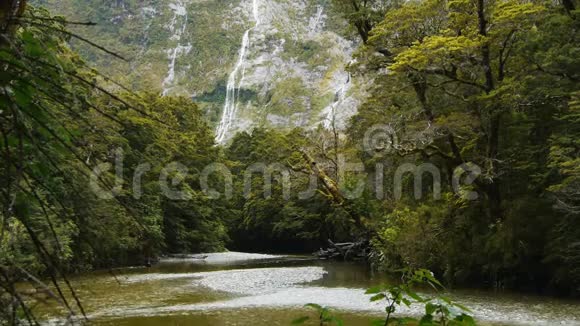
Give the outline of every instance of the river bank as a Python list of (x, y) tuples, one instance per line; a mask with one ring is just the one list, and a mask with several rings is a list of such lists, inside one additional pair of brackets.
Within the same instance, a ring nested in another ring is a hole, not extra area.
[[(89, 317), (95, 324), (110, 325), (152, 325), (165, 324), (180, 325), (184, 324), (207, 325), (289, 325), (292, 319), (305, 314), (304, 303), (315, 303), (332, 308), (344, 320), (346, 325), (368, 325), (372, 319), (380, 318), (384, 307), (380, 302), (370, 302), (365, 288), (389, 281), (384, 274), (373, 272), (361, 264), (335, 261), (321, 261), (301, 256), (268, 255), (228, 252), (204, 254), (205, 259), (193, 258), (167, 258), (150, 268), (131, 268), (115, 271), (114, 275), (106, 272), (99, 272), (78, 276), (73, 279), (73, 284), (78, 290)], [(471, 290), (455, 290), (448, 294), (454, 300), (469, 307), (477, 319), (485, 324), (505, 325), (580, 325), (580, 313), (577, 302), (525, 295)], [(423, 309), (420, 305), (398, 310), (402, 315), (420, 315)], [(45, 317), (50, 319), (51, 312), (45, 311)]]

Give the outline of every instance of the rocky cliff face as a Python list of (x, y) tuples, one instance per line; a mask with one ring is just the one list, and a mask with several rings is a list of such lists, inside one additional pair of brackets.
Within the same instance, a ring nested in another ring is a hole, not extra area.
[(356, 44), (346, 36), (347, 25), (331, 7), (327, 0), (118, 0), (114, 6), (104, 8), (98, 0), (52, 0), (46, 4), (54, 11), (76, 19), (97, 21), (98, 26), (77, 31), (129, 58), (129, 62), (117, 62), (93, 49), (76, 45), (85, 56), (99, 68), (136, 89), (159, 90), (166, 96), (177, 95), (189, 96), (205, 109), (211, 122), (215, 125), (217, 142), (226, 142), (237, 132), (260, 126), (287, 128), (343, 127), (347, 118), (354, 113), (362, 97), (360, 81), (352, 78), (345, 70)]

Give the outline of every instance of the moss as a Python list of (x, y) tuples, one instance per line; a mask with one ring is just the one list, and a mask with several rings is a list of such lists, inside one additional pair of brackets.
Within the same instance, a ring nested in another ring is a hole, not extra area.
[(305, 86), (301, 78), (297, 77), (283, 79), (277, 84), (272, 93), (268, 113), (287, 116), (297, 112), (304, 112), (307, 105), (306, 101), (311, 95), (312, 91)]
[(325, 50), (319, 43), (311, 40), (303, 42), (286, 42), (284, 45), (284, 50), (282, 54), (282, 58), (286, 60), (292, 59), (296, 59), (297, 61), (307, 63), (311, 67), (315, 67), (324, 63), (327, 60), (323, 54)]

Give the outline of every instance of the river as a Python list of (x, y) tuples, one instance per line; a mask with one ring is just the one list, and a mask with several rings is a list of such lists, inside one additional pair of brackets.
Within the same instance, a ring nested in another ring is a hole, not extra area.
[[(346, 325), (369, 325), (371, 320), (380, 318), (383, 307), (380, 302), (369, 303), (369, 296), (364, 294), (365, 288), (389, 281), (383, 274), (373, 272), (361, 264), (345, 262), (314, 260), (308, 257), (294, 256), (281, 256), (229, 252), (209, 254), (204, 258), (164, 259), (151, 268), (130, 268), (117, 270), (113, 272), (96, 272), (73, 278), (72, 283), (77, 290), (90, 320), (97, 325), (276, 325), (289, 325), (293, 319), (309, 313), (301, 307), (307, 303), (315, 303), (333, 308), (334, 313), (342, 319)], [(520, 294), (475, 290), (455, 290), (448, 294), (454, 300), (469, 307), (479, 322), (490, 325), (580, 325), (580, 304), (576, 302)], [(422, 307), (413, 307), (400, 310), (403, 315), (419, 315)], [(50, 313), (46, 312), (46, 317), (50, 319)]]

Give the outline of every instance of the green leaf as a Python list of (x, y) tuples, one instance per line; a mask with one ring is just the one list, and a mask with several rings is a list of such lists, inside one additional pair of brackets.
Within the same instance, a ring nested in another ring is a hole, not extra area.
[(464, 311), (468, 312), (472, 312), (469, 308), (461, 304), (453, 302), (452, 305), (458, 308), (459, 308)]
[(383, 293), (379, 293), (375, 295), (370, 298), (371, 303), (372, 302), (384, 299), (387, 296)]
[(425, 311), (426, 315), (431, 315), (437, 310), (439, 306), (431, 302), (428, 302), (425, 306)]
[(309, 304), (305, 304), (304, 307), (307, 307), (315, 309), (320, 311), (323, 310), (323, 307), (317, 304), (313, 303), (307, 303)]
[(426, 299), (424, 299), (415, 292), (409, 289), (406, 290), (408, 291), (405, 291), (406, 294), (413, 299), (419, 302), (422, 302)]
[(438, 298), (439, 299), (443, 301), (448, 304), (452, 304), (452, 303), (451, 299), (445, 296), (441, 295), (439, 295)]
[(377, 286), (369, 288), (368, 288), (365, 293), (366, 294), (376, 294), (381, 292), (385, 289), (381, 286)]
[(470, 316), (465, 314), (462, 314), (458, 316), (453, 320), (460, 322), (460, 325), (471, 326), (475, 326), (476, 324), (476, 323), (473, 317)]

